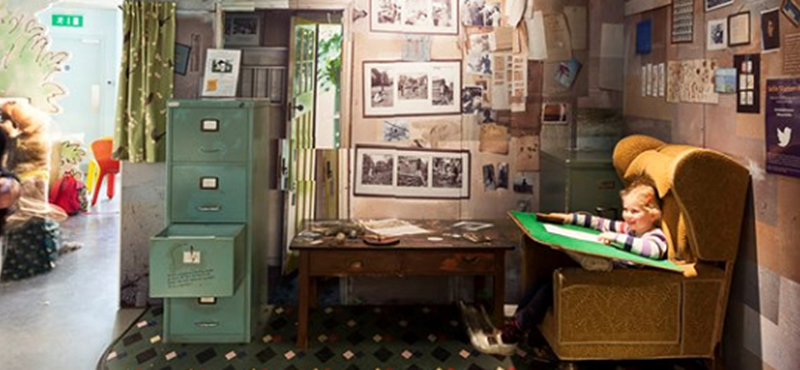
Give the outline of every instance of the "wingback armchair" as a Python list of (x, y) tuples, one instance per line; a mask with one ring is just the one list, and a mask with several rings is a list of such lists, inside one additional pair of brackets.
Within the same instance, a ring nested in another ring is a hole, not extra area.
[[(721, 338), (735, 259), (737, 254), (749, 183), (749, 172), (735, 161), (716, 151), (684, 145), (671, 145), (647, 136), (635, 135), (623, 139), (616, 145), (613, 155), (613, 163), (623, 182), (628, 183), (636, 176), (645, 175), (651, 177), (663, 202), (662, 227), (668, 239), (670, 259), (684, 267), (684, 274), (648, 268), (616, 269), (610, 272), (591, 272), (571, 265), (560, 252), (537, 245), (524, 247), (525, 260), (523, 274), (528, 283), (545, 274), (553, 274), (554, 303), (538, 328), (561, 360), (679, 358), (685, 357), (715, 359)], [(526, 238), (526, 244), (535, 242)]]

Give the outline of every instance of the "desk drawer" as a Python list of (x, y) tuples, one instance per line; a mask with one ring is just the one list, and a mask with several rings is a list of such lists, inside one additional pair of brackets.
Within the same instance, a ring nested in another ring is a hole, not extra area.
[(493, 253), (479, 252), (434, 252), (422, 252), (408, 253), (403, 256), (403, 273), (410, 275), (473, 275), (490, 274), (494, 272), (495, 257)]
[(312, 275), (319, 276), (342, 276), (365, 275), (396, 275), (400, 270), (400, 259), (398, 254), (390, 251), (373, 252), (349, 251), (340, 251), (311, 252), (310, 270)]

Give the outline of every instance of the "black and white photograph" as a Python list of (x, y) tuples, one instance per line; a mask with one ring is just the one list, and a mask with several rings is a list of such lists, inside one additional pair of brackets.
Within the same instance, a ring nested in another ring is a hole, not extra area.
[(461, 16), (463, 25), (467, 26), (488, 27), (499, 27), (501, 16), (500, 3), (499, 1), (477, 0), (462, 0)]
[(380, 32), (432, 34), (449, 34), (454, 35), (458, 34), (457, 9), (457, 0), (370, 0), (370, 25), (371, 31)]
[(222, 58), (218, 59), (212, 60), (211, 71), (215, 73), (232, 73), (234, 64), (233, 63), (234, 61), (230, 59), (225, 59)]
[(496, 184), (495, 173), (493, 164), (487, 164), (482, 167), (483, 176), (484, 190), (487, 191), (496, 189)]
[(477, 75), (491, 76), (493, 71), (492, 66), (492, 54), (488, 52), (485, 53), (481, 52), (470, 52), (467, 56), (467, 73)]
[(463, 188), (463, 159), (459, 157), (433, 157), (433, 187), (438, 188)]
[(224, 37), (225, 45), (234, 46), (260, 46), (260, 16), (257, 14), (243, 14), (227, 13), (225, 19), (225, 33)]
[(432, 75), (432, 103), (436, 106), (446, 106), (453, 105), (455, 101), (454, 92), (455, 80), (454, 76), (450, 75), (453, 71), (449, 69), (434, 68)]
[(461, 98), (462, 104), (462, 108), (461, 112), (464, 114), (473, 114), (482, 108), (483, 96), (483, 88), (479, 86), (466, 86), (462, 88), (462, 94)]
[(478, 117), (478, 123), (481, 124), (492, 123), (497, 122), (497, 115), (496, 111), (495, 111), (490, 108), (480, 108), (476, 110)]
[(461, 61), (406, 62), (394, 62), (386, 61), (364, 62), (364, 113), (364, 117), (375, 117), (459, 114), (461, 110)]
[(727, 20), (725, 19), (716, 19), (714, 20), (709, 20), (708, 23), (707, 45), (706, 43), (707, 50), (721, 50), (727, 48), (728, 41)]
[(393, 91), (394, 79), (390, 74), (388, 69), (382, 68), (374, 67), (370, 69), (370, 87), (371, 85), (369, 103), (371, 107), (392, 107), (394, 104), (394, 95)]
[(469, 151), (455, 150), (437, 150), (402, 148), (398, 147), (356, 145), (355, 154), (356, 162), (354, 194), (358, 196), (382, 196), (386, 197), (462, 199), (470, 197)]
[(705, 0), (705, 11), (707, 12), (713, 10), (733, 4), (734, 0)]
[(421, 188), (428, 187), (429, 179), (428, 173), (430, 157), (403, 155), (401, 154), (397, 156), (397, 187), (412, 187)]
[(780, 49), (780, 35), (779, 8), (773, 9), (761, 12), (762, 49), (765, 52), (775, 51)]
[(398, 100), (426, 100), (429, 98), (428, 91), (429, 74), (422, 72), (415, 72), (413, 73), (401, 73), (398, 78), (398, 82), (397, 86), (398, 90)]
[(508, 189), (508, 180), (509, 175), (508, 172), (508, 163), (498, 163), (497, 168), (497, 180), (496, 184), (498, 189), (502, 188), (504, 189)]
[(533, 189), (533, 184), (535, 176), (535, 172), (517, 172), (514, 174), (513, 191), (519, 193), (532, 193)]

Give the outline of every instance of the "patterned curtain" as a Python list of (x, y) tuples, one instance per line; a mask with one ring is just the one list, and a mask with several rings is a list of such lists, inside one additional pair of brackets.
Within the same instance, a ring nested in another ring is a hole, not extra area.
[(115, 158), (132, 162), (159, 162), (165, 160), (166, 142), (166, 101), (172, 96), (173, 86), (174, 49), (176, 20), (175, 13), (176, 3), (155, 3), (135, 1), (126, 1), (123, 5), (124, 40), (119, 82), (118, 103), (115, 122), (114, 153)]

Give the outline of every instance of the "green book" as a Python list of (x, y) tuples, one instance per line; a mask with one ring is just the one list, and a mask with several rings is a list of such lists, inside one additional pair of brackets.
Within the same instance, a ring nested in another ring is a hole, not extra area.
[[(544, 223), (537, 219), (537, 214), (514, 211), (510, 211), (509, 215), (523, 232), (529, 237), (539, 243), (556, 248), (589, 255), (603, 257), (615, 260), (629, 261), (634, 263), (680, 273), (684, 272), (683, 268), (669, 260), (655, 260), (647, 258), (598, 242), (586, 241), (548, 232), (545, 228)], [(598, 230), (566, 224), (559, 226), (569, 230), (579, 231), (584, 233), (601, 234)]]

